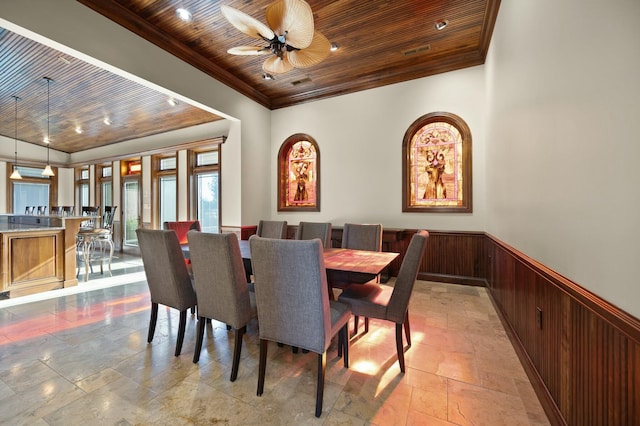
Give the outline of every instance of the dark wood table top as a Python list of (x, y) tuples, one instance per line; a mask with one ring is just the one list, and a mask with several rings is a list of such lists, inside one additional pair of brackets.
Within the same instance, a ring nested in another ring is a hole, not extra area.
[[(370, 251), (338, 248), (325, 248), (324, 255), (325, 269), (331, 270), (369, 274), (376, 275), (380, 273), (393, 261), (399, 256), (399, 253)], [(239, 240), (240, 249), (243, 259), (251, 259), (250, 249), (248, 240)]]

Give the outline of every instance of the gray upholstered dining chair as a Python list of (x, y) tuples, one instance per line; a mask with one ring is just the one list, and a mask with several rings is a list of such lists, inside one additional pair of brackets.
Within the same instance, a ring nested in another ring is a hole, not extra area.
[(207, 319), (213, 319), (224, 323), (235, 330), (235, 341), (230, 381), (236, 381), (242, 345), (242, 340), (247, 324), (251, 318), (256, 316), (255, 300), (249, 290), (245, 277), (245, 272), (237, 237), (234, 233), (217, 234), (208, 233), (192, 230), (187, 232), (191, 263), (198, 306), (198, 328), (193, 362), (198, 363)]
[(332, 225), (328, 222), (300, 222), (296, 230), (295, 239), (300, 240), (306, 240), (318, 238), (322, 241), (324, 247), (331, 247), (331, 239)]
[(344, 223), (343, 229), (341, 248), (346, 248), (359, 250), (378, 251), (382, 251), (382, 236), (383, 228), (381, 224), (362, 224)]
[(402, 336), (402, 328), (404, 327), (407, 343), (411, 346), (408, 306), (418, 271), (419, 266), (423, 256), (429, 235), (425, 229), (414, 234), (409, 245), (393, 287), (376, 283), (358, 284), (353, 284), (345, 288), (337, 300), (350, 305), (354, 315), (361, 315), (367, 318), (373, 318), (391, 321), (396, 324), (396, 345), (398, 359), (401, 371), (405, 373), (404, 350)]
[(287, 237), (287, 221), (272, 221), (260, 220), (257, 229), (256, 234), (261, 237), (265, 238), (269, 238), (284, 239)]
[(260, 341), (259, 373), (257, 395), (262, 395), (265, 381), (268, 342), (275, 341), (301, 348), (318, 354), (317, 374), (316, 405), (315, 416), (320, 417), (322, 410), (326, 356), (332, 337), (338, 334), (338, 354), (343, 356), (344, 366), (348, 369), (348, 323), (351, 312), (348, 305), (335, 301), (330, 301), (328, 296), (322, 244), (319, 239), (307, 240), (267, 239), (252, 235), (249, 241), (254, 269), (256, 301), (258, 313)]
[[(373, 251), (382, 251), (382, 244), (383, 226), (380, 224), (363, 224), (345, 223), (343, 229), (341, 247), (351, 249)], [(344, 289), (353, 283), (363, 284), (362, 277), (352, 274), (348, 274), (345, 280), (341, 282), (331, 282), (332, 287)], [(359, 317), (357, 314), (354, 318), (354, 333), (357, 333), (359, 321)], [(365, 333), (368, 332), (369, 326), (368, 320), (365, 316)], [(372, 281), (379, 282), (379, 276), (375, 276)], [(371, 277), (367, 280), (363, 282), (371, 281)]]
[(179, 356), (183, 343), (186, 325), (187, 310), (194, 308), (197, 302), (196, 295), (192, 283), (176, 233), (172, 230), (156, 230), (138, 228), (136, 232), (140, 250), (151, 298), (151, 316), (149, 325), (148, 342), (152, 341), (154, 335), (158, 312), (158, 305), (161, 304), (176, 309), (180, 312), (179, 327), (175, 352), (175, 356)]

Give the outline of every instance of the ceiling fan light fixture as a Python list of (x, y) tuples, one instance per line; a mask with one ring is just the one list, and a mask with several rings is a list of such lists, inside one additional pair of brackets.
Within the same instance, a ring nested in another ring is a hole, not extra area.
[(266, 10), (266, 17), (267, 25), (241, 11), (225, 5), (221, 5), (221, 13), (234, 27), (246, 35), (267, 43), (267, 46), (239, 46), (231, 48), (227, 52), (234, 55), (249, 55), (272, 54), (263, 63), (262, 67), (265, 74), (275, 75), (287, 72), (295, 68), (309, 67), (318, 64), (328, 56), (331, 50), (331, 44), (324, 35), (314, 29), (313, 11), (307, 2), (303, 0), (276, 0), (269, 5)]
[(434, 24), (435, 29), (439, 31), (444, 29), (448, 24), (448, 21), (446, 20), (438, 20), (437, 22), (436, 20), (435, 26)]
[(187, 23), (191, 22), (193, 18), (192, 14), (186, 9), (181, 7), (181, 8), (176, 9), (176, 13), (180, 20)]

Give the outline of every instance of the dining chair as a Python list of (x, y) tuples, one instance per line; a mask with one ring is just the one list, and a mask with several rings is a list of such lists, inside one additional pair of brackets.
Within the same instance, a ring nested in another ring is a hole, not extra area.
[(324, 247), (327, 248), (331, 247), (331, 239), (332, 225), (328, 222), (300, 222), (296, 230), (295, 239), (300, 240), (306, 240), (318, 238), (322, 241)]
[(197, 298), (198, 314), (198, 327), (193, 362), (197, 364), (200, 356), (205, 328), (208, 319), (213, 319), (224, 323), (235, 330), (235, 339), (232, 368), (230, 381), (235, 381), (237, 377), (243, 336), (246, 331), (246, 327), (251, 318), (256, 316), (255, 296), (249, 290), (245, 277), (245, 273), (237, 237), (234, 233), (214, 234), (192, 230), (187, 232), (194, 283)]
[(196, 294), (175, 232), (171, 230), (158, 230), (138, 228), (136, 232), (137, 237), (151, 299), (151, 315), (149, 324), (148, 339), (149, 344), (153, 339), (157, 318), (159, 304), (176, 309), (180, 312), (179, 326), (175, 352), (175, 356), (179, 356), (183, 343), (186, 325), (187, 310), (195, 307), (197, 303)]
[[(260, 220), (257, 228), (256, 235), (264, 238), (285, 239), (287, 236), (287, 221), (272, 221)], [(245, 267), (247, 283), (252, 281), (251, 277), (253, 273), (253, 269), (251, 261), (244, 260), (243, 262)]]
[[(380, 224), (363, 224), (345, 223), (343, 229), (341, 247), (349, 249), (373, 251), (382, 251), (382, 244), (383, 226)], [(331, 287), (343, 289), (354, 283), (362, 284), (370, 281), (379, 282), (379, 276), (368, 276), (364, 277), (358, 274), (346, 274), (338, 280), (331, 282)], [(359, 315), (354, 316), (354, 333), (357, 333), (359, 321)], [(368, 332), (369, 326), (366, 316), (364, 321), (365, 327), (365, 333)]]
[(175, 231), (178, 237), (178, 239), (181, 245), (185, 245), (188, 244), (187, 233), (191, 230), (201, 231), (201, 225), (199, 220), (188, 220), (184, 221), (167, 221), (163, 222), (163, 229), (171, 229)]
[(271, 239), (251, 236), (249, 241), (254, 268), (255, 292), (258, 315), (260, 340), (259, 373), (257, 395), (263, 394), (266, 369), (268, 342), (273, 341), (301, 348), (318, 354), (317, 363), (316, 417), (320, 417), (322, 410), (326, 356), (332, 337), (338, 334), (338, 355), (343, 357), (344, 367), (348, 368), (348, 347), (349, 343), (348, 323), (351, 312), (348, 305), (335, 301), (330, 301), (328, 296), (322, 244), (319, 239), (307, 240)]
[(284, 239), (287, 237), (287, 221), (272, 221), (260, 220), (257, 229), (256, 234), (261, 237), (265, 238), (269, 238)]
[(422, 230), (413, 235), (403, 260), (393, 287), (376, 283), (358, 284), (353, 284), (344, 289), (337, 300), (349, 304), (354, 315), (359, 315), (369, 318), (373, 318), (390, 321), (396, 323), (396, 341), (397, 355), (401, 372), (405, 373), (404, 351), (402, 335), (403, 325), (408, 345), (411, 346), (410, 329), (408, 307), (414, 284), (416, 280), (420, 263), (424, 254), (429, 234), (426, 230)]

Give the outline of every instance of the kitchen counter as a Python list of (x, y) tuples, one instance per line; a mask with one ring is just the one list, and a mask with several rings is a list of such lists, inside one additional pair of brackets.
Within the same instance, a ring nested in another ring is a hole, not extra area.
[(0, 292), (9, 297), (13, 297), (77, 285), (76, 268), (76, 235), (81, 223), (87, 220), (89, 216), (40, 216), (1, 214), (0, 219)]

